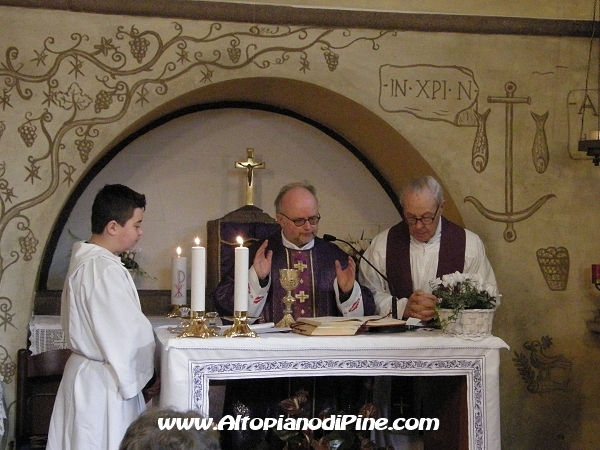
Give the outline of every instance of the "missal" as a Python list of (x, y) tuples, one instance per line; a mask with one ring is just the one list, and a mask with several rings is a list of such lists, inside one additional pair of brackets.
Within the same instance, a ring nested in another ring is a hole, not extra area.
[(327, 316), (311, 318), (303, 317), (299, 318), (291, 326), (292, 331), (300, 334), (314, 336), (349, 336), (358, 334), (370, 330), (376, 331), (378, 329), (396, 329), (404, 332), (406, 321), (392, 318), (387, 316), (343, 317)]

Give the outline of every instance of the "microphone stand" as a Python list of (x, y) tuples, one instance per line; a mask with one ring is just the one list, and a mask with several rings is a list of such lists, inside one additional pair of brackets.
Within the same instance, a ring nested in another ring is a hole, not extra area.
[(392, 295), (392, 317), (396, 319), (398, 318), (397, 304), (397, 300), (396, 296), (392, 292), (393, 290), (391, 284), (386, 276), (384, 275), (367, 259), (349, 242), (338, 238), (332, 235), (328, 234), (324, 234), (323, 237), (324, 240), (329, 242), (338, 241), (342, 242), (350, 246), (356, 253), (360, 259), (364, 261), (384, 279), (388, 284), (390, 291)]

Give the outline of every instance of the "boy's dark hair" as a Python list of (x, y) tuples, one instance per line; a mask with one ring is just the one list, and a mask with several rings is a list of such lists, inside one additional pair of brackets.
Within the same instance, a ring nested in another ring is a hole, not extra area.
[(135, 209), (140, 208), (145, 209), (146, 203), (145, 195), (138, 193), (126, 186), (119, 184), (115, 184), (111, 185), (107, 184), (97, 193), (92, 206), (91, 222), (92, 234), (101, 234), (106, 226), (110, 221), (115, 220), (119, 225), (124, 226), (128, 220), (132, 217)]

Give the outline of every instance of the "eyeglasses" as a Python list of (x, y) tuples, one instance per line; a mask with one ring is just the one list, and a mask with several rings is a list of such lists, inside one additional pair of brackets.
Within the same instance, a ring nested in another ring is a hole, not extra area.
[(415, 217), (405, 217), (405, 220), (409, 225), (414, 226), (419, 221), (424, 225), (431, 225), (435, 219), (439, 210), (440, 205), (438, 203), (438, 205), (433, 215), (434, 216), (424, 216), (419, 218)]
[(312, 216), (308, 218), (302, 218), (292, 219), (284, 214), (282, 213), (278, 213), (285, 217), (289, 220), (293, 222), (297, 227), (302, 227), (308, 221), (310, 225), (317, 225), (319, 221), (321, 218), (320, 214), (315, 215), (317, 216)]

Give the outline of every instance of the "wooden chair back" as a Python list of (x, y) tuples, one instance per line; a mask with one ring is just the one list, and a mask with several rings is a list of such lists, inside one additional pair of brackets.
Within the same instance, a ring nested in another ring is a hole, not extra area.
[(71, 354), (71, 350), (65, 349), (50, 350), (33, 356), (27, 349), (19, 349), (17, 356), (17, 399), (15, 437), (15, 450), (45, 448), (46, 444), (50, 421), (55, 399), (67, 360)]

